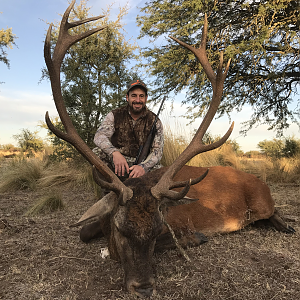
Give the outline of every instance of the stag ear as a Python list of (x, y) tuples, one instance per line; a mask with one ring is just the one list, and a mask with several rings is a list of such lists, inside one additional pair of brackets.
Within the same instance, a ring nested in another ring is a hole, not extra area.
[(113, 192), (111, 192), (105, 196), (96, 203), (86, 211), (77, 223), (70, 225), (70, 227), (75, 227), (96, 221), (108, 214), (112, 211), (114, 207), (117, 200), (117, 195)]
[[(191, 198), (186, 196), (178, 200), (174, 200), (169, 198), (164, 197), (161, 202), (160, 206), (161, 210), (163, 210), (167, 208), (172, 206), (176, 206), (185, 204), (189, 204), (197, 201), (200, 199)], [(174, 191), (174, 193), (178, 193), (176, 192)]]

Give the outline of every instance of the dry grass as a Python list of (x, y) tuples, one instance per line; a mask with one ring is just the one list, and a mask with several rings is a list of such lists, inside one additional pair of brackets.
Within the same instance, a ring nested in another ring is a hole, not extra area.
[(2, 179), (0, 185), (0, 192), (6, 192), (11, 191), (28, 189), (35, 190), (37, 185), (37, 181), (43, 176), (45, 166), (45, 162), (37, 158), (28, 159), (24, 158), (15, 158), (8, 161), (1, 161), (1, 169)]
[(37, 200), (35, 204), (24, 214), (27, 216), (35, 216), (42, 213), (46, 213), (53, 212), (58, 210), (62, 210), (64, 208), (64, 204), (62, 199), (62, 195), (58, 192), (55, 192), (51, 191), (51, 194), (45, 195)]
[(273, 160), (272, 162), (272, 166), (273, 167), (268, 170), (268, 176), (271, 180), (272, 177), (272, 182), (297, 183), (299, 183), (300, 179), (300, 159), (299, 157), (297, 158), (282, 158), (277, 160)]
[(94, 182), (92, 174), (91, 166), (85, 163), (77, 165), (71, 162), (63, 162), (57, 163), (49, 162), (45, 155), (41, 154), (35, 158), (13, 158), (2, 160), (0, 163), (0, 193), (8, 192), (12, 193), (18, 190), (25, 190), (38, 191), (40, 195), (38, 200), (27, 213), (30, 215), (64, 208), (60, 195), (62, 191), (67, 190), (85, 189), (93, 192), (95, 196), (99, 198), (101, 194), (101, 188)]
[[(221, 147), (212, 151), (199, 154), (187, 163), (189, 165), (207, 167), (222, 165), (231, 166), (240, 170), (242, 167), (240, 162), (241, 160), (236, 154), (230, 144), (226, 144)], [(162, 160), (162, 164), (166, 166), (170, 165), (188, 145), (192, 137), (191, 135), (186, 133), (183, 129), (178, 130), (180, 134), (174, 135), (171, 130), (168, 126), (164, 126), (165, 143), (164, 148), (164, 152)]]
[[(299, 183), (300, 179), (300, 157), (292, 158), (271, 159), (266, 157), (257, 157), (249, 158), (244, 156), (240, 156), (235, 152), (230, 144), (225, 144), (219, 148), (212, 151), (199, 154), (186, 164), (191, 165), (204, 167), (219, 166), (217, 165), (228, 166), (253, 174), (265, 182), (269, 183), (273, 182), (280, 183)], [(190, 135), (185, 133), (183, 129), (179, 129), (177, 135), (173, 134), (168, 126), (165, 127), (165, 143), (164, 152), (162, 160), (162, 164), (166, 166), (171, 164), (187, 146), (191, 139)]]
[(90, 165), (85, 163), (80, 164), (76, 165), (71, 162), (57, 162), (49, 165), (45, 171), (43, 177), (39, 179), (37, 184), (38, 188), (42, 190), (55, 189), (75, 189), (80, 188), (84, 189), (93, 190), (96, 196), (99, 196), (101, 193), (101, 188), (94, 182), (92, 173), (92, 169)]

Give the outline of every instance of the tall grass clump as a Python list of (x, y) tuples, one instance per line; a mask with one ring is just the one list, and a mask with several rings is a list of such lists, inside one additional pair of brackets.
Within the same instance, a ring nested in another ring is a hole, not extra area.
[[(202, 153), (196, 156), (190, 160), (187, 164), (188, 165), (206, 167), (216, 166), (221, 165), (226, 166), (230, 166), (234, 167), (238, 169), (242, 168), (241, 166), (240, 159), (230, 143), (227, 143), (217, 149), (207, 152)], [(176, 134), (172, 133), (170, 126), (164, 124), (164, 141), (165, 139), (163, 156), (161, 161), (162, 165), (167, 166), (171, 165), (173, 162), (179, 155), (189, 144), (192, 138), (191, 133), (187, 133), (181, 128), (176, 128)]]
[(300, 156), (296, 157), (287, 158), (285, 157), (277, 159), (271, 158), (273, 159), (269, 159), (271, 163), (271, 168), (270, 166), (267, 170), (267, 181), (277, 183), (295, 183), (299, 184), (300, 182)]
[(2, 173), (0, 185), (0, 192), (12, 192), (18, 190), (25, 190), (23, 189), (36, 190), (38, 180), (43, 177), (43, 174), (46, 163), (45, 161), (35, 158), (26, 158), (22, 157), (20, 158), (15, 158), (8, 162), (4, 170), (2, 170)]
[(163, 155), (161, 160), (161, 164), (165, 166), (167, 166), (171, 165), (174, 161), (186, 147), (187, 143), (185, 135), (176, 135), (172, 133), (171, 129), (168, 125), (164, 125), (164, 146)]
[(42, 213), (46, 213), (53, 212), (55, 211), (64, 209), (64, 205), (61, 194), (56, 191), (55, 192), (51, 191), (51, 195), (50, 193), (46, 195), (46, 194), (40, 198), (38, 200), (25, 214), (27, 216), (34, 216)]
[(98, 197), (101, 193), (101, 188), (94, 182), (92, 172), (92, 167), (87, 163), (83, 162), (79, 163), (75, 163), (71, 161), (62, 161), (60, 162), (55, 162), (51, 163), (45, 171), (43, 175), (38, 181), (38, 188), (42, 190), (53, 189), (69, 189), (73, 190), (79, 188), (92, 190)]

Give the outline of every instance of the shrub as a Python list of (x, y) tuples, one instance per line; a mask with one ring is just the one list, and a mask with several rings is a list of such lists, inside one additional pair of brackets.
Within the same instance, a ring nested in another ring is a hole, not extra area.
[(262, 153), (269, 157), (277, 159), (283, 157), (294, 157), (300, 154), (300, 141), (296, 139), (293, 137), (286, 137), (288, 138), (281, 139), (265, 140), (258, 143), (258, 147), (260, 148)]
[(300, 153), (300, 141), (295, 139), (296, 138), (291, 137), (287, 137), (286, 139), (285, 137), (285, 144), (283, 150), (282, 148), (282, 153), (284, 157), (294, 157)]
[(278, 139), (274, 139), (272, 140), (264, 140), (258, 143), (258, 147), (260, 148), (262, 153), (267, 156), (273, 158), (278, 158), (282, 157), (282, 151), (284, 147), (284, 143), (282, 140)]
[(20, 134), (15, 135), (13, 136), (17, 141), (21, 149), (25, 152), (27, 152), (27, 156), (29, 157), (33, 157), (34, 153), (32, 152), (37, 152), (43, 150), (44, 146), (43, 140), (37, 136), (37, 132), (32, 132), (27, 129), (22, 129)]
[[(187, 165), (207, 167), (221, 165), (232, 166), (236, 168), (240, 168), (238, 156), (239, 151), (239, 146), (236, 142), (229, 141), (222, 145), (221, 147), (211, 151), (202, 153), (196, 156), (189, 161)], [(174, 135), (171, 131), (170, 127), (164, 125), (164, 138), (165, 140), (163, 156), (161, 163), (165, 166), (171, 165), (173, 162), (179, 155), (188, 145), (191, 138), (190, 135), (185, 133), (182, 129), (179, 135)], [(217, 141), (221, 137), (213, 137), (207, 133), (204, 137), (205, 143), (211, 143)]]

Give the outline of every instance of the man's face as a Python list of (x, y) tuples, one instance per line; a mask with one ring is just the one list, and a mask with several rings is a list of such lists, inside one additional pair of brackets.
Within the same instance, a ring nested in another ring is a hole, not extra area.
[(131, 112), (135, 114), (137, 114), (141, 113), (146, 104), (147, 98), (146, 94), (144, 90), (140, 88), (135, 88), (129, 91), (129, 95), (126, 95), (126, 99), (128, 102), (130, 109)]

